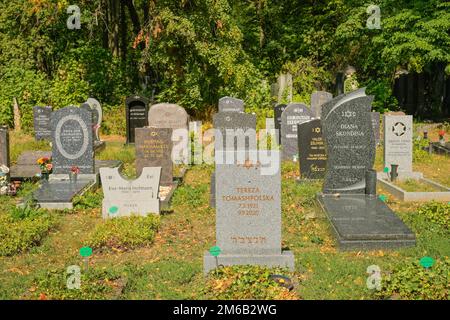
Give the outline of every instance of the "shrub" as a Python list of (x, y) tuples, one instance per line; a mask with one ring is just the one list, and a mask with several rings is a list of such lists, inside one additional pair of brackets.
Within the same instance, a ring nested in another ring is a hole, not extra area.
[(272, 299), (293, 300), (298, 299), (295, 293), (286, 288), (282, 287), (270, 278), (271, 274), (286, 274), (287, 272), (281, 268), (270, 269), (258, 266), (234, 266), (230, 267), (220, 268), (210, 272), (210, 281), (207, 285), (205, 293), (213, 299)]
[(433, 201), (425, 204), (421, 206), (418, 210), (418, 214), (425, 216), (429, 220), (447, 229), (450, 229), (450, 203), (441, 203)]
[(14, 210), (11, 214), (11, 216), (5, 215), (0, 215), (0, 256), (8, 256), (25, 251), (27, 249), (40, 244), (42, 240), (48, 233), (51, 228), (56, 224), (56, 220), (52, 215), (46, 214), (41, 214), (37, 211), (33, 210)]
[(103, 196), (102, 192), (98, 191), (89, 191), (80, 196), (75, 197), (74, 201), (73, 201), (75, 209), (86, 209), (101, 208), (102, 204)]
[(68, 289), (67, 282), (70, 275), (66, 269), (58, 269), (42, 272), (34, 278), (33, 283), (31, 298), (45, 300), (56, 300), (75, 299), (82, 300), (105, 299), (114, 299), (119, 295), (123, 284), (119, 275), (115, 272), (111, 270), (102, 270), (90, 269), (86, 272), (81, 267), (81, 284), (79, 289)]
[(418, 261), (411, 262), (397, 266), (391, 275), (382, 281), (382, 289), (375, 293), (376, 297), (384, 299), (390, 298), (411, 299), (442, 300), (449, 299), (450, 282), (449, 281), (450, 259), (447, 257), (436, 261), (434, 265), (428, 269), (423, 268)]
[(148, 245), (153, 243), (155, 235), (160, 225), (160, 220), (159, 216), (151, 214), (145, 217), (137, 216), (125, 217), (110, 219), (96, 226), (92, 234), (86, 242), (87, 245), (93, 248), (111, 248), (132, 249), (139, 246)]

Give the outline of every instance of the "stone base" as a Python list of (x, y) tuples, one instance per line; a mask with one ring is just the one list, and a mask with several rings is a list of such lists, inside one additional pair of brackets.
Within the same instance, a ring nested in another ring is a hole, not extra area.
[(367, 250), (392, 249), (415, 245), (415, 235), (389, 207), (377, 197), (371, 197), (363, 194), (359, 195), (342, 195), (338, 196), (319, 194), (317, 197), (320, 204), (331, 224), (333, 232), (340, 250)]
[[(399, 172), (398, 175), (397, 179), (421, 179), (423, 178), (423, 174), (420, 172)], [(388, 179), (388, 174), (383, 172), (377, 172), (377, 178), (378, 180), (383, 179)]]
[(381, 179), (378, 177), (378, 182), (382, 188), (386, 190), (397, 198), (402, 201), (409, 202), (425, 202), (434, 200), (435, 201), (450, 201), (450, 189), (431, 180), (425, 178), (415, 179), (421, 182), (427, 184), (440, 191), (430, 192), (409, 192), (404, 190), (398, 186), (386, 179)]
[(217, 259), (208, 252), (205, 252), (204, 257), (204, 265), (203, 270), (205, 275), (210, 271), (220, 266), (245, 265), (257, 265), (269, 267), (282, 267), (287, 268), (291, 271), (293, 271), (295, 267), (295, 261), (293, 253), (290, 251), (282, 251), (279, 255), (231, 255), (221, 254)]

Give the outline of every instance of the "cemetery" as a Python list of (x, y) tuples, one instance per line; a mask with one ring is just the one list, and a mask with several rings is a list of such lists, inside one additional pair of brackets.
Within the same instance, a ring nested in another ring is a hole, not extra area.
[[(339, 26), (337, 30), (329, 21), (311, 22), (311, 14), (301, 13), (318, 35), (300, 31), (302, 39), (285, 40), (298, 28), (290, 19), (284, 20), (296, 8), (311, 10), (311, 5), (294, 1), (275, 10), (272, 0), (257, 9), (228, 1), (221, 4), (163, 4), (141, 1), (85, 3), (81, 25), (66, 23), (67, 13), (33, 1), (33, 14), (23, 13), (31, 21), (54, 13), (58, 28), (67, 32), (48, 49), (34, 48), (50, 55), (57, 48), (68, 48), (62, 57), (45, 55), (22, 61), (25, 79), (20, 82), (16, 62), (6, 67), (12, 53), (0, 50), (0, 76), (0, 147), (0, 300), (448, 300), (450, 296), (450, 92), (450, 51), (429, 39), (430, 54), (439, 52), (439, 63), (421, 51), (410, 51), (406, 62), (385, 48), (370, 48), (391, 40), (388, 29), (365, 29), (371, 20), (359, 19), (366, 10), (362, 2), (353, 7), (333, 0), (329, 7), (317, 3), (318, 12), (330, 14)], [(450, 43), (448, 4), (427, 7), (414, 2), (403, 9), (418, 16), (431, 9), (436, 15), (420, 19), (448, 28), (428, 31)], [(12, 0), (11, 8), (0, 11), (0, 27), (19, 9), (25, 9), (24, 1)], [(317, 55), (306, 49), (306, 42), (333, 41)], [(272, 24), (261, 23), (257, 41), (247, 21), (270, 18)], [(337, 6), (361, 26), (354, 29), (337, 14)], [(383, 50), (375, 65), (369, 68), (366, 61)], [(0, 39), (5, 43), (19, 36), (12, 31)], [(339, 45), (335, 37), (353, 43), (354, 49)], [(184, 12), (192, 9), (199, 21)], [(401, 18), (390, 12), (391, 23)]]

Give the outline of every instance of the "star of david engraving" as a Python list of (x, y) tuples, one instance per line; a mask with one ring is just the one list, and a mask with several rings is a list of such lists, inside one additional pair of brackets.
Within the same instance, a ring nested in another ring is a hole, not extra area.
[(406, 125), (401, 122), (397, 122), (392, 128), (392, 132), (397, 136), (401, 136), (405, 134), (406, 132)]

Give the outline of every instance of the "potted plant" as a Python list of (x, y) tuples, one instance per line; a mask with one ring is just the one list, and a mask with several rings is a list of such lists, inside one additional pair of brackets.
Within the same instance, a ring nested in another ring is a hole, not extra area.
[(80, 171), (79, 167), (75, 166), (72, 166), (69, 174), (69, 178), (71, 182), (76, 183), (77, 181), (77, 177), (80, 172)]
[(51, 162), (53, 160), (50, 158), (44, 157), (37, 159), (37, 164), (39, 165), (41, 172), (41, 179), (48, 182), (49, 176), (52, 172), (53, 166)]

